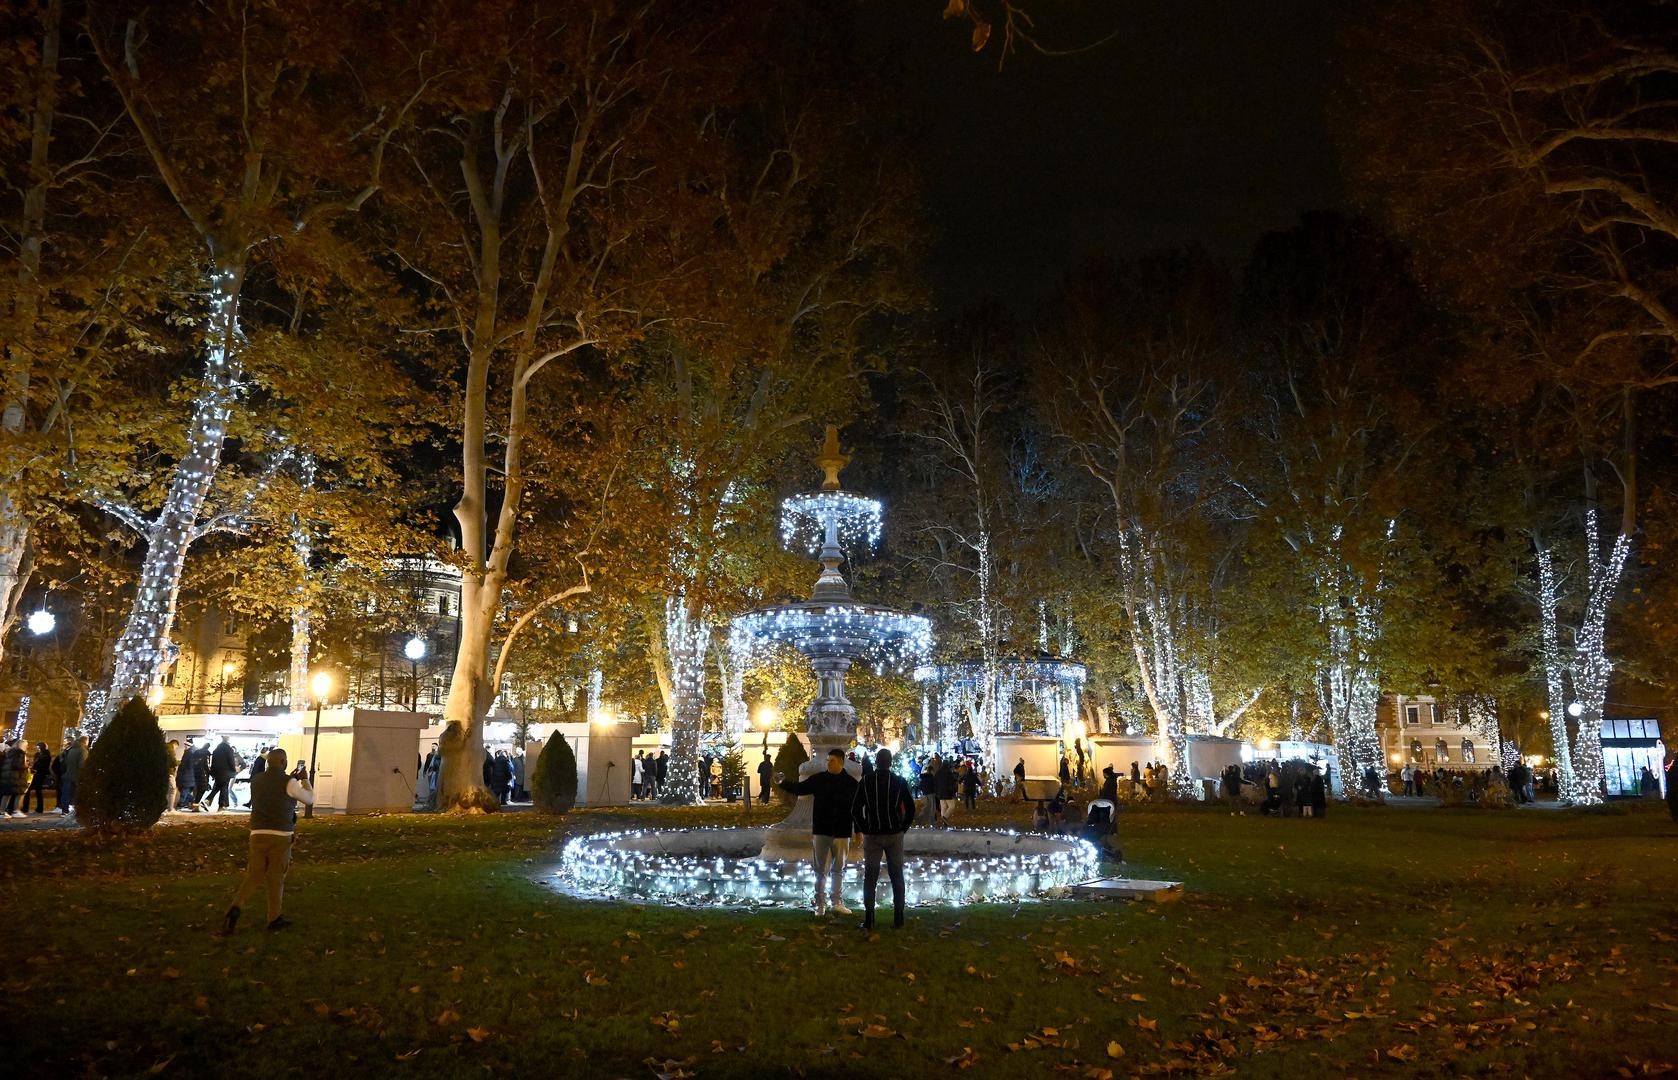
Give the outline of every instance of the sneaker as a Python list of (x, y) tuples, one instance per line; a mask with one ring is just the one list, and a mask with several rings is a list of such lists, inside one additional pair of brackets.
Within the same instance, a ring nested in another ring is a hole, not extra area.
[(227, 912), (219, 928), (214, 932), (214, 936), (222, 938), (229, 937), (234, 933), (240, 914), (240, 909), (232, 906)]
[(859, 929), (864, 932), (872, 932), (874, 928), (873, 920), (870, 918), (865, 918), (858, 926)]
[(818, 902), (813, 905), (813, 916), (819, 918), (824, 917), (827, 913), (826, 907), (822, 903)]
[(285, 929), (294, 925), (282, 915), (277, 917), (268, 924), (267, 929), (270, 931), (276, 931)]
[(851, 909), (844, 905), (842, 901), (835, 901), (832, 905), (832, 911), (836, 914), (843, 916), (848, 916), (852, 914)]

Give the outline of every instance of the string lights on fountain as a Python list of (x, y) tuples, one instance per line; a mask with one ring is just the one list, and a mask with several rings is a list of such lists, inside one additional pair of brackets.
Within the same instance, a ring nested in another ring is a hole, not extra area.
[[(584, 893), (684, 906), (807, 906), (816, 881), (809, 859), (749, 858), (764, 830), (690, 829), (604, 833), (572, 838), (562, 848), (558, 879)], [(1098, 876), (1100, 856), (1094, 845), (1082, 839), (1025, 835), (1010, 831), (946, 830), (935, 837), (941, 844), (961, 849), (945, 857), (927, 858), (911, 850), (906, 860), (907, 902), (918, 906), (1010, 901), (1042, 896)], [(845, 883), (852, 899), (861, 899), (855, 876)]]
[(828, 535), (827, 523), (832, 522), (838, 547), (848, 549), (860, 548), (871, 554), (877, 550), (883, 533), (883, 504), (878, 500), (841, 490), (812, 492), (794, 496), (783, 501), (780, 528), (781, 543), (790, 550), (803, 550), (813, 555), (820, 552)]

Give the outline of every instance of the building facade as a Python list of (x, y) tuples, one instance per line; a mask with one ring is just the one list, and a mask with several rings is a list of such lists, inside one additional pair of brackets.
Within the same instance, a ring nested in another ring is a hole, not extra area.
[(1457, 769), (1488, 769), (1497, 763), (1496, 736), (1474, 726), (1460, 707), (1451, 706), (1433, 697), (1387, 693), (1381, 697), (1377, 710), (1377, 729), (1388, 766), (1394, 770), (1408, 764)]

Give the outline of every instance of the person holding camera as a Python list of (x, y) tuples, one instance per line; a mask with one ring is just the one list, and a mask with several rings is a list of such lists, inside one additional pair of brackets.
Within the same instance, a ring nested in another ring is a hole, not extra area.
[(250, 794), (250, 831), (247, 869), (216, 935), (225, 937), (234, 933), (244, 902), (259, 889), (266, 890), (268, 929), (275, 932), (292, 924), (281, 914), (284, 881), (289, 868), (298, 803), (311, 807), (315, 800), (303, 763), (287, 773), (287, 753), (277, 746), (267, 754), (268, 768), (252, 779)]

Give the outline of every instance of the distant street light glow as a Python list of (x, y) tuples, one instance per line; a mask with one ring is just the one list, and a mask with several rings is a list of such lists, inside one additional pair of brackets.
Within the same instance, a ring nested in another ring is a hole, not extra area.
[(411, 661), (417, 661), (423, 658), (427, 652), (427, 644), (424, 639), (416, 635), (407, 640), (404, 646), (404, 655)]
[(52, 632), (56, 626), (56, 618), (54, 614), (43, 607), (31, 613), (27, 619), (27, 626), (31, 633), (37, 636), (43, 636)]

